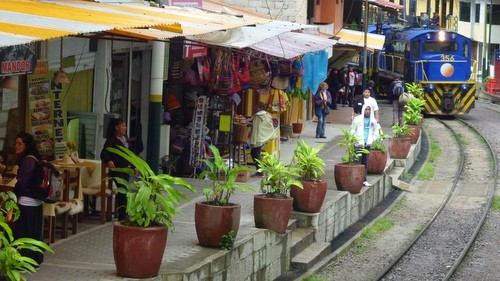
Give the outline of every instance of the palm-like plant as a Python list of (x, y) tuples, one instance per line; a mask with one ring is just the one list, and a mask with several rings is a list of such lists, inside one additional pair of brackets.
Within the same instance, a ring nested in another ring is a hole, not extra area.
[(386, 147), (383, 142), (385, 139), (389, 138), (389, 135), (383, 133), (381, 128), (377, 129), (379, 130), (378, 137), (373, 141), (371, 146), (371, 150), (379, 150), (383, 152), (386, 152)]
[(391, 127), (393, 134), (394, 137), (402, 137), (411, 136), (413, 133), (410, 127), (405, 123), (401, 126), (400, 125), (396, 123)]
[(415, 97), (419, 98), (423, 98), (424, 93), (424, 89), (422, 88), (421, 84), (413, 82), (409, 83), (405, 83), (407, 91), (407, 92), (411, 94)]
[(30, 257), (22, 256), (19, 250), (29, 250), (42, 253), (46, 251), (53, 253), (53, 251), (49, 246), (42, 242), (31, 238), (24, 238), (14, 239), (12, 231), (7, 222), (17, 220), (20, 214), (19, 209), (16, 203), (17, 199), (13, 192), (0, 192), (0, 280), (2, 276), (7, 278), (7, 280), (15, 281), (26, 280), (22, 273), (23, 272), (33, 273), (37, 271), (38, 263)]
[(239, 185), (235, 184), (238, 173), (244, 171), (250, 171), (251, 169), (247, 167), (240, 166), (235, 164), (231, 169), (221, 156), (217, 147), (210, 145), (209, 147), (213, 155), (213, 159), (199, 159), (209, 168), (198, 175), (200, 179), (207, 178), (213, 181), (211, 188), (204, 188), (203, 192), (206, 198), (208, 204), (220, 206), (228, 205), (231, 195), (238, 189), (245, 191), (255, 191), (250, 186), (244, 185)]
[(296, 168), (291, 166), (287, 166), (275, 156), (264, 152), (262, 155), (262, 160), (257, 160), (260, 168), (257, 170), (265, 175), (260, 184), (260, 191), (272, 197), (287, 197), (289, 189), (293, 185), (295, 185), (302, 188), (302, 183), (298, 180), (299, 174)]
[(295, 166), (298, 170), (299, 178), (304, 181), (319, 181), (325, 173), (324, 169), (325, 165), (324, 160), (317, 156), (323, 145), (316, 147), (309, 146), (305, 140), (303, 140), (297, 143), (291, 163), (291, 165)]
[(354, 133), (350, 130), (340, 129), (343, 133), (345, 138), (339, 142), (339, 145), (344, 147), (346, 148), (346, 152), (342, 160), (343, 164), (355, 163), (358, 161), (362, 154), (368, 154), (369, 152), (368, 150), (364, 148), (360, 148), (357, 146), (359, 142), (358, 138), (356, 137)]
[[(127, 198), (126, 212), (129, 217), (129, 221), (124, 223), (133, 226), (145, 227), (152, 226), (166, 226), (173, 231), (173, 217), (180, 212), (175, 206), (180, 203), (180, 199), (188, 199), (185, 195), (173, 187), (175, 185), (182, 187), (190, 191), (195, 192), (194, 188), (183, 179), (171, 176), (167, 174), (155, 174), (144, 160), (125, 147), (119, 146), (118, 148), (108, 147), (109, 151), (122, 157), (138, 170), (138, 181), (130, 182), (122, 178), (114, 177), (118, 184), (118, 192), (126, 194)], [(131, 168), (113, 168), (112, 170), (127, 174), (131, 176), (135, 176), (135, 171)]]

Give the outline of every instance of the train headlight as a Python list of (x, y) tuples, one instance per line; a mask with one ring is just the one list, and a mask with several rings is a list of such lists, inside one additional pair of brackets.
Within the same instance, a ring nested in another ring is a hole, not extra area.
[(435, 91), (436, 88), (434, 84), (428, 84), (427, 87), (428, 92), (432, 92)]
[(429, 33), (426, 34), (426, 39), (429, 40), (431, 39), (431, 34)]
[(439, 41), (445, 41), (446, 37), (445, 39), (445, 32), (441, 30), (440, 32), (439, 30), (438, 37)]
[(465, 93), (466, 92), (469, 90), (469, 85), (467, 84), (463, 84), (460, 86), (460, 90)]

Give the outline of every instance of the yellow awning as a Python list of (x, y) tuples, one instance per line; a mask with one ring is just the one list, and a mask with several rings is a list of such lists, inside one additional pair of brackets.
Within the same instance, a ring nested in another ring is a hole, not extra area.
[[(172, 33), (177, 33), (181, 36), (202, 34), (270, 21), (266, 19), (255, 17), (239, 17), (232, 15), (210, 12), (198, 9), (177, 7), (168, 7), (162, 8), (152, 7), (143, 3), (116, 3), (112, 4), (91, 2), (84, 0), (54, 0), (50, 1), (26, 0), (0, 0), (0, 47), (29, 43), (33, 41), (45, 40), (67, 36), (108, 31), (127, 34), (132, 37), (150, 40), (161, 40), (172, 38)], [(148, 28), (154, 28), (156, 31), (148, 31)]]
[[(347, 29), (343, 28), (335, 36), (339, 38), (337, 45), (347, 45), (359, 47), (364, 48), (364, 37), (365, 33), (364, 32)], [(367, 48), (381, 50), (383, 47), (385, 39), (385, 36), (383, 35), (368, 33), (367, 36)]]

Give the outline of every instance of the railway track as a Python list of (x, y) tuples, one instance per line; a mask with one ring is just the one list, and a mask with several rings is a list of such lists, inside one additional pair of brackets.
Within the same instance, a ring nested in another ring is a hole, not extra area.
[(441, 123), (445, 128), (451, 132), (460, 148), (460, 156), (456, 159), (449, 159), (449, 165), (457, 165), (455, 180), (448, 189), (446, 195), (428, 223), (419, 231), (414, 238), (386, 268), (375, 280), (448, 280), (460, 264), (473, 243), (487, 216), (494, 193), (498, 174), (496, 158), (493, 150), (487, 141), (481, 137), (477, 131), (465, 123), (454, 120), (442, 121), (434, 119)]

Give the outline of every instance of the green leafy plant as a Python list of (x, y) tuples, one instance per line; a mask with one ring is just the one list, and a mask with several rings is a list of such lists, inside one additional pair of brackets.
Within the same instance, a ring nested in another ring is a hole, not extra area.
[[(126, 212), (129, 217), (128, 221), (122, 223), (132, 226), (144, 227), (153, 226), (166, 226), (173, 231), (173, 217), (180, 212), (175, 205), (180, 203), (180, 199), (188, 199), (185, 195), (173, 187), (174, 185), (185, 188), (190, 191), (195, 192), (194, 188), (184, 180), (180, 178), (173, 177), (167, 174), (155, 174), (147, 163), (141, 158), (128, 149), (120, 146), (119, 148), (110, 147), (106, 148), (111, 152), (120, 156), (126, 160), (137, 169), (139, 173), (137, 181), (130, 182), (127, 180), (117, 177), (112, 178), (119, 184), (118, 192), (126, 194), (127, 199)], [(112, 168), (113, 171), (125, 173), (131, 176), (135, 176), (134, 169), (130, 168)]]
[(344, 139), (339, 142), (339, 145), (344, 147), (346, 148), (346, 152), (342, 160), (343, 164), (355, 163), (358, 161), (362, 154), (368, 154), (369, 152), (367, 149), (358, 147), (359, 140), (358, 139), (353, 132), (351, 127), (351, 129), (349, 130), (341, 129), (344, 135)]
[(419, 98), (423, 98), (424, 94), (424, 90), (421, 84), (413, 82), (409, 83), (405, 83), (407, 91), (407, 92), (411, 94), (415, 97)]
[(16, 197), (13, 192), (0, 192), (0, 280), (2, 276), (11, 281), (27, 280), (23, 273), (33, 273), (37, 271), (38, 263), (30, 257), (22, 256), (19, 250), (29, 250), (42, 253), (46, 251), (53, 253), (53, 251), (49, 246), (42, 242), (31, 238), (24, 238), (14, 239), (13, 234), (8, 222), (17, 220), (20, 215)]
[(222, 239), (220, 243), (220, 249), (225, 250), (229, 250), (233, 249), (236, 235), (236, 233), (232, 230), (226, 234), (222, 236)]
[(199, 176), (202, 179), (207, 178), (212, 180), (211, 188), (204, 188), (203, 192), (206, 198), (207, 203), (212, 205), (223, 206), (228, 205), (231, 195), (238, 189), (245, 191), (254, 191), (254, 189), (246, 185), (239, 185), (235, 184), (238, 173), (245, 171), (251, 171), (251, 168), (240, 166), (236, 164), (230, 169), (229, 166), (221, 156), (217, 147), (210, 145), (209, 147), (213, 155), (213, 159), (200, 159), (207, 167), (208, 169), (201, 172)]
[(295, 185), (301, 188), (303, 187), (302, 183), (298, 180), (299, 176), (296, 168), (291, 166), (287, 166), (275, 156), (264, 152), (262, 155), (262, 160), (255, 160), (259, 162), (259, 167), (258, 171), (264, 173), (264, 177), (261, 181), (260, 186), (260, 191), (271, 197), (287, 197), (291, 185)]
[(383, 142), (385, 139), (389, 138), (389, 135), (383, 133), (382, 129), (380, 127), (378, 130), (378, 137), (373, 141), (371, 146), (371, 150), (378, 150), (382, 152), (386, 152), (386, 147)]
[(301, 91), (303, 90), (299, 87), (295, 87), (293, 91), (290, 91), (287, 93), (289, 97), (294, 97), (298, 99), (299, 100), (307, 100), (310, 95), (310, 89), (305, 90), (307, 91)]
[(401, 126), (400, 125), (396, 123), (391, 127), (393, 134), (394, 137), (402, 137), (411, 136), (413, 133), (410, 127), (405, 123)]
[(303, 141), (298, 142), (296, 147), (294, 153), (291, 164), (297, 168), (300, 180), (307, 181), (320, 181), (325, 173), (324, 169), (325, 165), (325, 161), (317, 155), (323, 146), (323, 144), (316, 148), (308, 145), (308, 144), (305, 140), (301, 140)]

